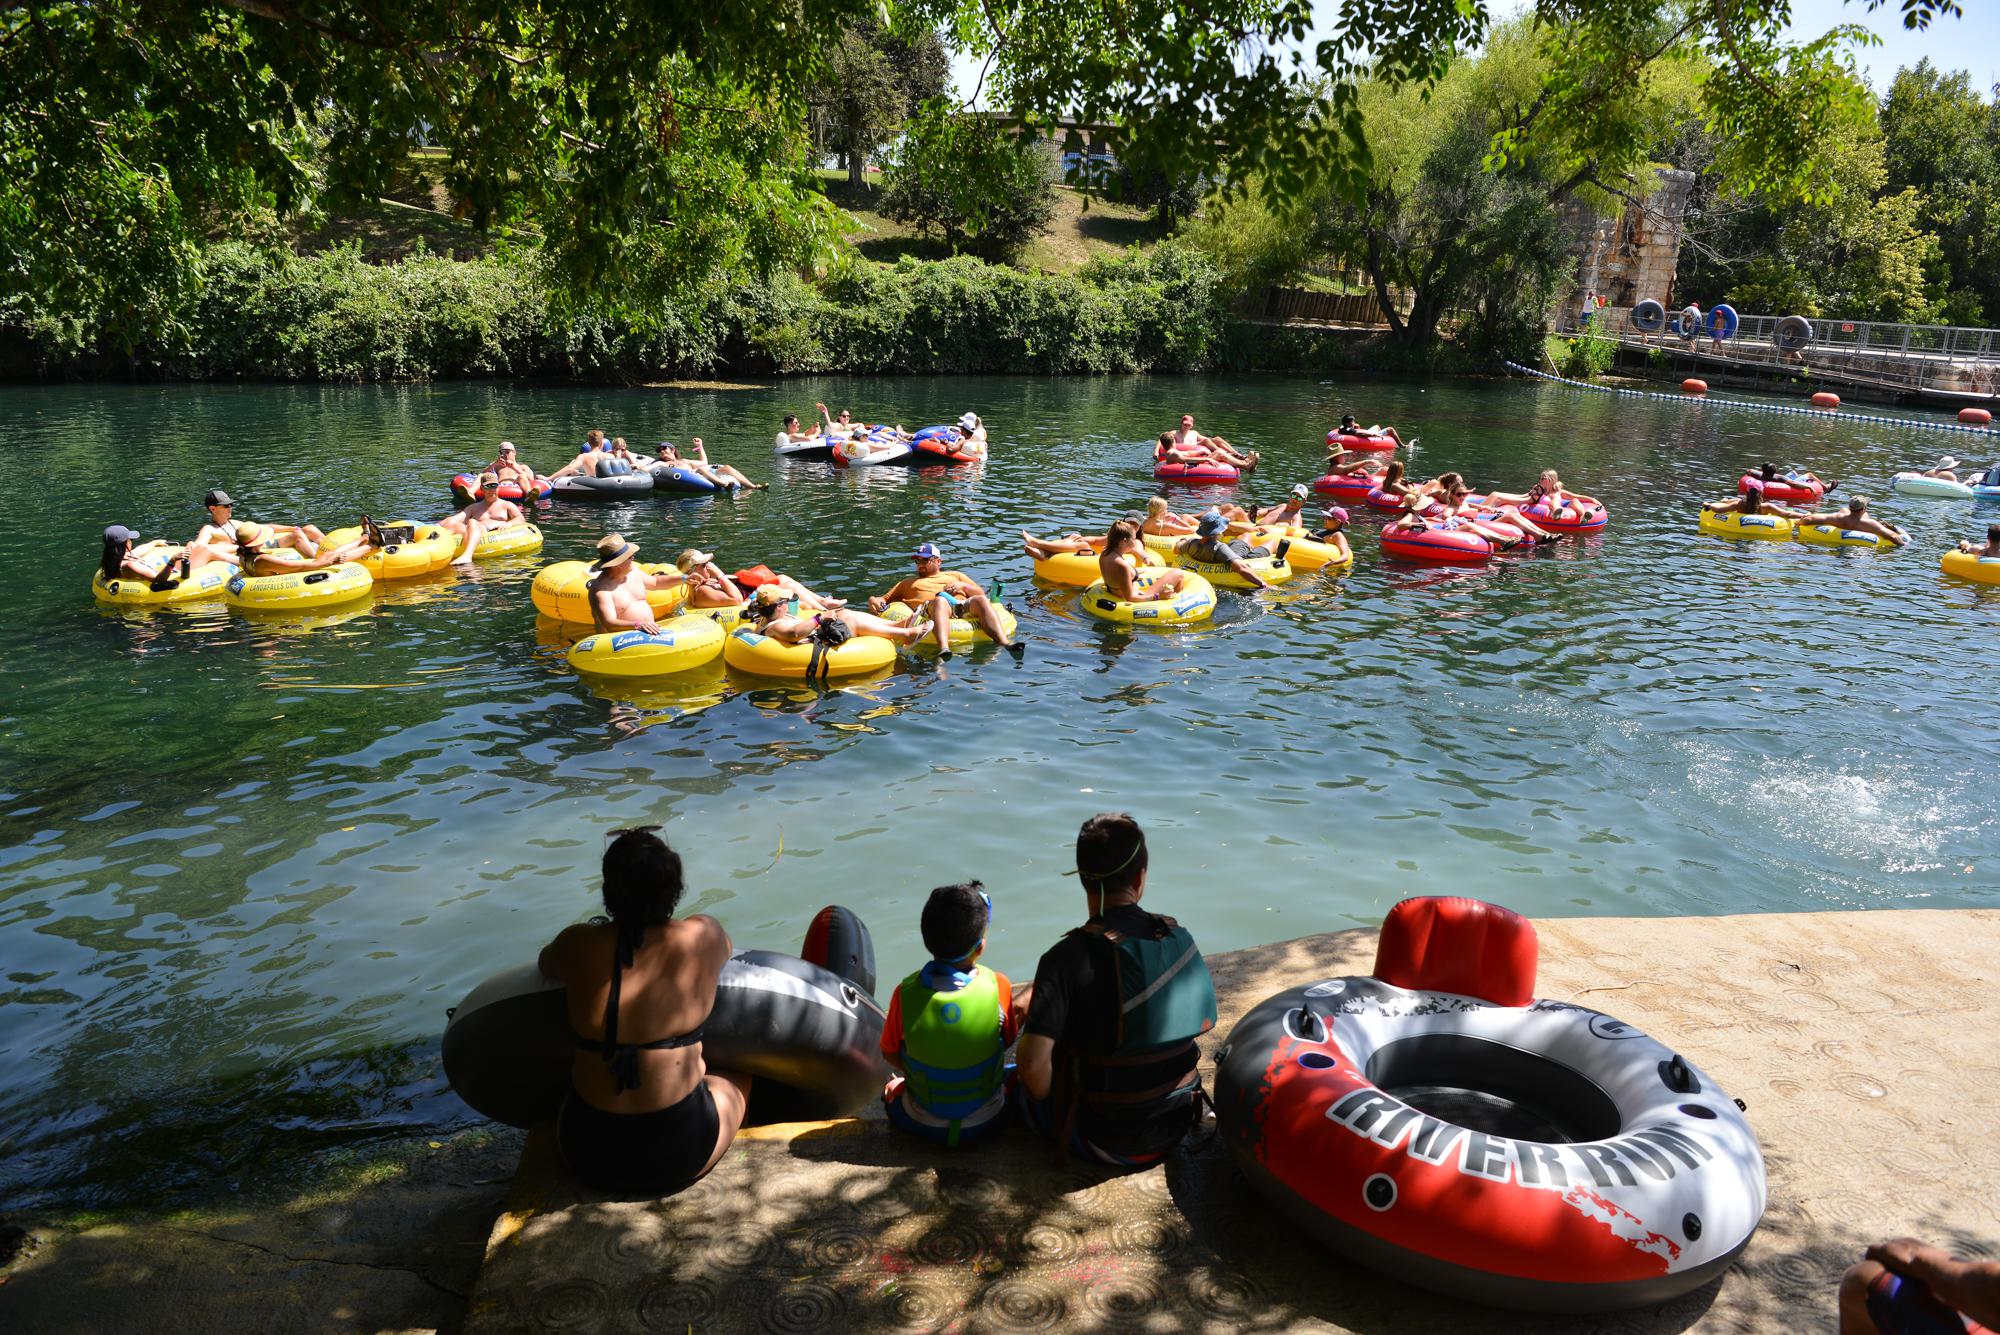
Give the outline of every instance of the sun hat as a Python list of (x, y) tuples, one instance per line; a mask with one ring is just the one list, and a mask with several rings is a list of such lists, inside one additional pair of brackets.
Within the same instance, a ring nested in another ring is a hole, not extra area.
[(601, 571), (637, 555), (638, 548), (625, 540), (622, 534), (612, 533), (600, 539), (596, 545), (598, 559), (589, 567), (593, 571)]
[(1212, 538), (1220, 535), (1226, 531), (1229, 522), (1218, 511), (1210, 510), (1202, 514), (1198, 519), (1197, 530), (1200, 537)]
[(126, 526), (114, 524), (106, 527), (103, 532), (104, 541), (108, 543), (136, 541), (140, 536), (138, 532)]
[(941, 560), (943, 555), (941, 549), (933, 542), (922, 542), (910, 554), (912, 560), (936, 559)]
[(235, 503), (225, 490), (218, 488), (207, 492), (202, 503), (206, 506), (233, 507)]
[(1960, 461), (1954, 456), (1946, 455), (1941, 458), (1935, 466), (1937, 469), (1948, 470), (1957, 469), (1960, 465)]
[(712, 554), (692, 547), (680, 552), (675, 561), (677, 569), (685, 573), (697, 567), (710, 563), (714, 558)]

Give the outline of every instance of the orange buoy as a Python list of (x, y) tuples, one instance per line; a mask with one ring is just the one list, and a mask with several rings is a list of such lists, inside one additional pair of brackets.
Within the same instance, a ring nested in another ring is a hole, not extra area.
[(1812, 406), (1825, 409), (1835, 409), (1840, 406), (1841, 401), (1838, 395), (1830, 392), (1816, 392), (1811, 397)]
[(1961, 408), (1957, 418), (1962, 424), (1981, 426), (1989, 425), (1993, 419), (1992, 413), (1987, 409), (1972, 407)]
[(1696, 378), (1683, 379), (1681, 386), (1684, 393), (1692, 395), (1706, 394), (1708, 388), (1707, 383), (1703, 380)]

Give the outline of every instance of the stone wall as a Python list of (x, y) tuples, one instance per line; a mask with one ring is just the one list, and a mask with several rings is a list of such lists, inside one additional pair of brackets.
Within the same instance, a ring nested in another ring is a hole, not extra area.
[(1565, 310), (1575, 308), (1583, 294), (1594, 292), (1612, 306), (1629, 307), (1650, 297), (1672, 308), (1676, 301), (1674, 286), (1687, 206), (1694, 181), (1693, 173), (1678, 169), (1661, 170), (1654, 192), (1645, 197), (1643, 206), (1629, 204), (1618, 216), (1601, 216), (1576, 200), (1565, 206), (1565, 222), (1577, 237), (1576, 250), (1579, 266), (1573, 297), (1564, 303)]

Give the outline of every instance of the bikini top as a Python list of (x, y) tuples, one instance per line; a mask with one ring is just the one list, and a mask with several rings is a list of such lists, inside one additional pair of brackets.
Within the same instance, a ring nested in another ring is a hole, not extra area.
[(618, 1038), (618, 1017), (623, 969), (632, 963), (634, 951), (644, 928), (629, 933), (622, 925), (618, 930), (610, 989), (603, 1025), (604, 1037), (596, 1040), (579, 1034), (574, 1035), (579, 1050), (601, 1054), (613, 1077), (615, 1094), (638, 1089), (640, 1085), (638, 1055), (641, 1050), (667, 1050), (692, 1046), (702, 1041), (704, 1027), (700, 1025), (682, 1035), (641, 1043), (619, 1043)]

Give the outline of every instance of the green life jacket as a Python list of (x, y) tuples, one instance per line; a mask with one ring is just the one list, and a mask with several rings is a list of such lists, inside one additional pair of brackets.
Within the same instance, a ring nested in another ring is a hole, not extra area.
[(1002, 1087), (1005, 1072), (998, 976), (990, 969), (976, 964), (966, 987), (951, 991), (937, 991), (924, 984), (921, 971), (908, 976), (899, 986), (903, 1039), (900, 1054), (906, 1074), (907, 1090), (918, 1105), (933, 1116), (951, 1122), (950, 1137), (955, 1142), (959, 1122), (987, 1104)]
[(1132, 936), (1094, 921), (1076, 930), (1108, 944), (1121, 1006), (1115, 1029), (1114, 1057), (1139, 1055), (1174, 1044), (1189, 1043), (1213, 1027), (1218, 1014), (1211, 975), (1190, 933), (1172, 918), (1155, 915), (1160, 927), (1157, 937)]

